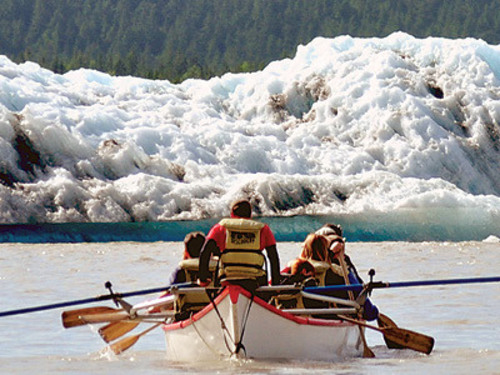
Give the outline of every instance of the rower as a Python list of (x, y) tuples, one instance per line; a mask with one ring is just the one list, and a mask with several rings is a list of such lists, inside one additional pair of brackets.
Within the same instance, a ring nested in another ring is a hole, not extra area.
[[(345, 270), (347, 273), (344, 280), (338, 283), (333, 283), (330, 285), (343, 284), (344, 281), (353, 284), (363, 284), (363, 282), (350, 258), (345, 252), (345, 238), (342, 237), (343, 233), (343, 229), (340, 225), (332, 224), (326, 224), (315, 232), (315, 233), (326, 237), (329, 242), (328, 247), (329, 259), (334, 267), (341, 268), (343, 263), (345, 266)], [(376, 319), (379, 314), (378, 308), (367, 297), (363, 307), (363, 318), (370, 321)], [(346, 297), (342, 296), (340, 297), (344, 298)]]
[[(200, 252), (205, 242), (205, 235), (201, 232), (191, 232), (184, 238), (184, 251), (183, 258), (176, 269), (171, 276), (170, 281), (170, 285), (179, 284), (189, 282), (196, 283), (199, 273), (199, 260)], [(211, 302), (208, 295), (204, 293), (191, 293), (179, 293), (174, 307), (177, 312), (176, 316), (176, 320), (183, 320), (193, 313), (197, 312)], [(217, 265), (217, 259), (210, 259), (208, 270), (213, 279)], [(213, 283), (206, 285), (213, 286)]]
[(205, 286), (210, 280), (208, 269), (208, 261), (212, 255), (220, 256), (219, 272), (218, 276), (222, 285), (226, 283), (238, 284), (249, 290), (255, 290), (258, 286), (267, 285), (268, 281), (266, 272), (264, 268), (265, 262), (263, 251), (265, 248), (271, 267), (271, 283), (275, 285), (279, 284), (280, 277), (279, 270), (279, 259), (277, 251), (275, 237), (267, 224), (252, 220), (252, 208), (250, 202), (246, 200), (239, 200), (232, 205), (230, 217), (222, 220), (213, 227), (208, 234), (200, 256), (200, 271), (199, 275), (200, 285)]
[[(319, 286), (343, 284), (342, 271), (340, 267), (331, 263), (328, 253), (328, 248), (329, 242), (325, 236), (311, 233), (306, 237), (299, 257), (292, 262), (290, 268), (292, 276), (297, 273), (294, 269), (299, 270), (301, 265), (308, 264), (312, 270), (311, 275), (314, 275), (314, 284)], [(297, 307), (302, 306), (309, 308), (324, 308), (328, 307), (328, 303), (321, 301), (304, 299), (299, 292), (289, 296), (279, 296), (275, 298), (280, 306), (285, 306), (288, 304), (295, 304)], [(347, 293), (341, 292), (335, 297), (347, 299)]]

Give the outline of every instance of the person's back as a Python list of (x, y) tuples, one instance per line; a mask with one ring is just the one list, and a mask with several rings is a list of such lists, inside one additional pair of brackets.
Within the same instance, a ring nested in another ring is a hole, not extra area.
[[(199, 256), (205, 242), (205, 235), (200, 232), (191, 232), (184, 238), (184, 251), (183, 258), (174, 272), (171, 277), (170, 283), (171, 285), (190, 282), (195, 283), (199, 276)], [(205, 307), (210, 301), (207, 295), (202, 293), (180, 293), (176, 299), (174, 307), (177, 313), (176, 320), (183, 320)], [(209, 273), (213, 275), (216, 269), (217, 263), (216, 259), (209, 259)]]
[(169, 281), (171, 285), (187, 282), (194, 282), (198, 279), (199, 269), (199, 256), (205, 242), (205, 235), (201, 232), (191, 232), (184, 237), (184, 250), (183, 257), (178, 266), (172, 274)]
[(252, 220), (251, 215), (252, 210), (249, 201), (243, 200), (233, 204), (231, 208), (231, 217), (222, 220), (211, 229), (207, 236), (207, 240), (200, 256), (200, 284), (204, 285), (208, 281), (207, 262), (211, 255), (215, 254), (220, 256), (219, 277), (223, 282), (237, 283), (249, 289), (253, 289), (259, 285), (267, 285), (267, 276), (264, 269), (265, 259), (261, 250), (265, 249), (271, 265), (271, 278), (273, 284), (279, 284), (279, 259), (276, 246), (276, 241), (272, 232), (267, 224)]

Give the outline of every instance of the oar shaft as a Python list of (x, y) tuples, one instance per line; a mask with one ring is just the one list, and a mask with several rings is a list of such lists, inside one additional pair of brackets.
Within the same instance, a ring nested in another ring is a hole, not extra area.
[[(385, 288), (410, 287), (421, 286), (443, 285), (460, 284), (489, 283), (496, 282), (500, 282), (500, 276), (494, 276), (492, 277), (466, 278), (431, 280), (413, 281), (391, 282), (375, 282), (368, 284), (372, 289)], [(308, 287), (304, 288), (304, 291), (314, 293), (318, 293), (332, 291), (346, 290), (361, 291), (365, 285), (359, 284), (352, 284), (350, 285), (335, 285), (320, 287)]]
[(14, 315), (22, 314), (53, 309), (61, 308), (83, 304), (86, 304), (110, 299), (110, 295), (103, 295), (105, 296), (100, 296), (92, 298), (89, 298), (78, 300), (63, 302), (51, 304), (32, 307), (19, 309), (0, 312), (0, 317)]
[(61, 308), (85, 304), (107, 300), (112, 300), (117, 297), (123, 298), (128, 297), (144, 295), (167, 291), (173, 287), (188, 287), (191, 285), (197, 285), (190, 283), (179, 284), (166, 286), (123, 293), (109, 294), (88, 298), (44, 305), (0, 312), (0, 317), (16, 315)]
[(434, 285), (464, 284), (483, 283), (500, 282), (500, 277), (481, 277), (477, 278), (459, 278), (455, 279), (435, 280), (413, 281), (392, 282), (382, 283), (387, 285), (381, 287), (393, 287), (391, 288), (400, 287), (425, 286)]

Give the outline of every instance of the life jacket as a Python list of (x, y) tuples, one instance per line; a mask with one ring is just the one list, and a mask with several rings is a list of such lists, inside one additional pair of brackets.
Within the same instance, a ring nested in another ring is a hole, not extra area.
[(220, 273), (219, 275), (221, 280), (234, 280), (255, 279), (267, 275), (263, 267), (265, 263), (265, 259), (260, 247), (260, 240), (261, 230), (265, 224), (252, 220), (231, 218), (229, 219), (223, 219), (219, 224), (226, 229), (226, 239), (225, 248), (220, 257)]
[(331, 265), (328, 263), (323, 261), (309, 260), (308, 260), (313, 266), (315, 270), (315, 278), (318, 286), (325, 286), (325, 279), (326, 273), (330, 268)]
[(326, 262), (322, 261), (308, 260), (313, 266), (315, 270), (315, 278), (319, 286), (326, 286), (326, 275), (328, 270), (331, 270), (332, 272), (340, 277), (343, 277), (343, 272), (340, 266)]
[(303, 298), (300, 292), (288, 293), (284, 292), (274, 296), (272, 296), (269, 303), (275, 306), (276, 308), (281, 309), (303, 308), (305, 307), (304, 303)]
[[(206, 293), (189, 293), (189, 290), (188, 293), (179, 295), (175, 302), (175, 310), (180, 313), (186, 313), (197, 312), (210, 303), (210, 299)], [(183, 260), (179, 263), (179, 267), (185, 272), (187, 282), (194, 282), (198, 279), (199, 269), (199, 261), (198, 257), (193, 259), (187, 259)], [(213, 282), (217, 266), (218, 260), (213, 258), (209, 260), (209, 270), (211, 275), (210, 278), (212, 281), (208, 286), (209, 287), (213, 286)]]
[[(299, 258), (297, 258), (290, 261), (285, 269), (281, 271), (282, 279), (282, 284), (289, 285), (318, 286), (314, 276), (306, 276), (298, 271), (297, 263), (311, 263)], [(303, 308), (305, 307), (303, 298), (301, 292), (292, 292), (282, 291), (282, 292), (272, 297), (271, 298), (269, 303), (274, 305), (279, 309), (284, 309)], [(293, 270), (297, 273), (292, 274)]]

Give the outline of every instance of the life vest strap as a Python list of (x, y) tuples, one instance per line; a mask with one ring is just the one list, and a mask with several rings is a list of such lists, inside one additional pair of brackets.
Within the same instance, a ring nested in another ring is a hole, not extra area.
[(232, 263), (234, 262), (228, 263), (230, 262), (225, 262), (224, 265), (226, 267), (247, 267), (251, 268), (262, 269), (262, 266), (257, 264), (238, 263)]

